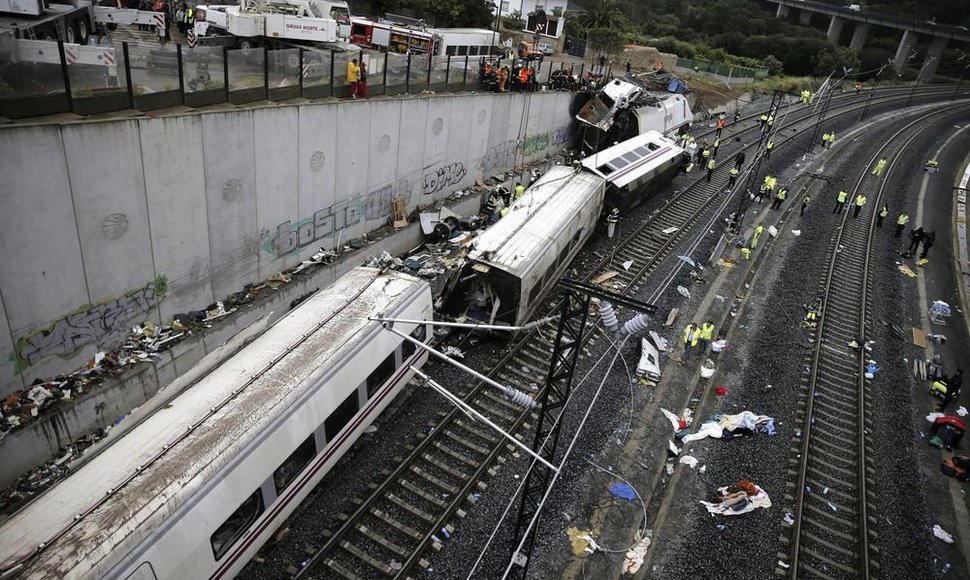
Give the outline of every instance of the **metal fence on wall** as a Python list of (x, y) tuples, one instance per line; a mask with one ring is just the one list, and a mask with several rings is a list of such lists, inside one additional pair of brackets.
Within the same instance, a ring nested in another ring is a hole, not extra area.
[(688, 69), (698, 72), (704, 72), (728, 78), (747, 78), (752, 79), (764, 77), (768, 75), (768, 69), (757, 69), (748, 67), (720, 64), (697, 61), (685, 58), (678, 58), (676, 67), (682, 69)]
[[(299, 98), (349, 97), (351, 93), (346, 74), (348, 61), (354, 58), (365, 63), (367, 94), (373, 96), (423, 92), (454, 92), (483, 89), (481, 57), (408, 55), (367, 50), (351, 51), (298, 48), (271, 51), (265, 48), (233, 49), (207, 46), (189, 47), (172, 43), (164, 45), (123, 44), (111, 47), (70, 45), (55, 41), (19, 40), (14, 43), (0, 45), (0, 116), (14, 119), (68, 112), (85, 115), (129, 109), (144, 111), (179, 106), (197, 107), (221, 103), (241, 104), (265, 100), (278, 101)], [(555, 65), (546, 61), (538, 66), (535, 79), (548, 84)]]

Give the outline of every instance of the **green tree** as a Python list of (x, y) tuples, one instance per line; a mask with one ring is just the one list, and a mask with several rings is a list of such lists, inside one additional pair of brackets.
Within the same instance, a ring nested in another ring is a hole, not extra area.
[(508, 15), (501, 18), (502, 25), (505, 29), (512, 30), (522, 30), (525, 28), (526, 22), (522, 17), (520, 10), (515, 10)]
[(494, 17), (494, 6), (486, 0), (385, 0), (376, 4), (375, 8), (382, 14), (392, 13), (405, 15), (423, 19), (433, 26), (444, 27), (481, 27), (490, 28)]
[(830, 74), (835, 70), (835, 77), (841, 77), (844, 71), (850, 69), (858, 73), (860, 69), (860, 62), (858, 54), (855, 50), (845, 47), (835, 46), (830, 44), (823, 47), (815, 56), (815, 74), (822, 76)]
[(599, 29), (622, 28), (628, 27), (627, 19), (616, 0), (587, 0), (580, 4), (585, 8), (585, 12), (580, 15), (578, 19), (586, 30)]
[(768, 69), (769, 75), (777, 75), (781, 73), (783, 69), (783, 63), (774, 56), (770, 54), (761, 59), (761, 66)]
[(622, 31), (615, 28), (604, 28), (600, 27), (589, 29), (587, 38), (588, 42), (588, 47), (592, 49), (595, 53), (605, 55), (613, 55), (618, 54), (623, 51), (625, 40), (625, 35)]

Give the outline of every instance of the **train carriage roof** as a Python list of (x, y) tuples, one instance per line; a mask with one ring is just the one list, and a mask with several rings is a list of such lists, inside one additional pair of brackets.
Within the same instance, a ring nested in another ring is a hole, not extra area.
[(659, 166), (663, 166), (683, 155), (684, 150), (657, 131), (648, 131), (642, 134), (603, 150), (582, 160), (583, 166), (601, 176), (614, 186), (622, 188), (648, 174)]
[(598, 176), (566, 166), (554, 166), (524, 193), (522, 198), (513, 203), (509, 213), (476, 239), (469, 257), (473, 260), (499, 268), (521, 278), (537, 256), (548, 249), (560, 232), (571, 230), (570, 224), (580, 216), (581, 210), (597, 200), (602, 201), (603, 180)]
[[(101, 504), (50, 545), (29, 564), (31, 578), (61, 578), (89, 572), (133, 534), (139, 542), (151, 532), (138, 527), (174, 511), (187, 500), (185, 491), (196, 491), (245, 446), (253, 431), (263, 430), (305, 392), (304, 388), (355, 345), (354, 339), (377, 325), (366, 318), (380, 312), (390, 312), (428, 285), (424, 281), (395, 272), (383, 273), (371, 268), (355, 268), (301, 304), (239, 352), (111, 444), (68, 477), (0, 525), (0, 572), (20, 560), (100, 500)], [(182, 438), (150, 465), (150, 460), (182, 434)], [(147, 466), (126, 485), (119, 485), (135, 472), (136, 466)], [(106, 497), (106, 491), (114, 487), (117, 491)]]

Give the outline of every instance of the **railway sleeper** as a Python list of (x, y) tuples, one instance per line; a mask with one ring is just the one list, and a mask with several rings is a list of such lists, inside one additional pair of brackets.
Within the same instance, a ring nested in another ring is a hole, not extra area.
[(398, 483), (410, 492), (428, 502), (440, 508), (447, 508), (448, 502), (444, 501), (432, 494), (425, 491), (407, 479), (401, 478)]
[(542, 367), (548, 365), (548, 357), (550, 353), (535, 349), (524, 348), (519, 352), (519, 356), (531, 360), (534, 366)]
[(831, 512), (828, 506), (815, 505), (815, 501), (803, 504), (804, 509), (813, 513), (812, 518), (808, 520), (810, 524), (825, 531), (841, 537), (846, 541), (855, 542), (855, 537), (837, 529), (838, 525), (854, 527), (855, 515), (854, 510), (844, 506), (837, 512)]
[(503, 422), (509, 424), (513, 423), (515, 418), (504, 411), (505, 409), (496, 405), (489, 404), (492, 400), (478, 400), (475, 405), (482, 414), (490, 417), (492, 421), (499, 424)]
[(365, 525), (361, 524), (358, 524), (355, 529), (362, 535), (368, 539), (378, 544), (384, 548), (402, 557), (406, 557), (410, 554), (409, 550), (398, 545), (382, 535), (372, 530)]
[(324, 561), (325, 566), (326, 566), (346, 580), (364, 580), (364, 579), (351, 571), (334, 559), (331, 558)]
[(470, 475), (463, 472), (443, 462), (429, 454), (426, 453), (421, 456), (427, 463), (459, 480), (464, 481), (469, 479)]
[(411, 527), (401, 522), (382, 510), (376, 509), (369, 510), (372, 516), (388, 525), (399, 532), (417, 541), (421, 541), (424, 536), (422, 533)]
[(402, 509), (416, 517), (428, 523), (433, 523), (436, 518), (432, 515), (419, 508), (397, 495), (390, 492), (386, 497), (390, 501)]
[(459, 489), (445, 481), (441, 480), (425, 470), (413, 464), (410, 469), (413, 472), (440, 489), (447, 492), (452, 495), (457, 494)]
[(340, 547), (357, 559), (367, 564), (383, 574), (388, 575), (392, 574), (393, 570), (389, 564), (380, 561), (373, 557), (347, 540), (340, 542)]
[[(818, 564), (823, 564), (827, 567), (832, 566), (854, 577), (858, 577), (859, 572), (854, 566), (836, 561), (817, 552), (807, 547), (802, 553), (810, 556), (815, 559)], [(830, 571), (826, 572), (823, 568), (816, 567), (809, 564), (804, 564), (804, 558), (802, 568), (807, 568), (815, 573), (824, 577), (835, 577)], [(855, 560), (853, 551), (847, 551), (853, 561)]]
[[(480, 438), (492, 444), (498, 443), (498, 436), (495, 436), (488, 432), (478, 428), (477, 424), (472, 424), (461, 418), (456, 418), (453, 423), (458, 426), (463, 430)], [(488, 453), (488, 449), (469, 443), (470, 446), (481, 453), (486, 454)]]
[(470, 467), (477, 467), (480, 463), (448, 447), (442, 441), (436, 441), (433, 446), (447, 456), (461, 463)]

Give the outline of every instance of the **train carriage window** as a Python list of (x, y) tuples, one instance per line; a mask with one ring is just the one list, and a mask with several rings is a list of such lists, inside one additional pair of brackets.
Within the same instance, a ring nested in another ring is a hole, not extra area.
[(463, 56), (467, 55), (468, 51), (468, 47), (463, 45), (457, 47), (457, 55), (459, 56)]
[(456, 53), (456, 47), (454, 46), (447, 46), (445, 50), (445, 54), (448, 55), (455, 55)]
[[(402, 345), (402, 361), (405, 361), (413, 355), (417, 348), (414, 344), (409, 341), (404, 341)], [(416, 326), (410, 334), (411, 337), (419, 341), (424, 342), (426, 335), (426, 326), (422, 324)]]
[(296, 477), (310, 462), (315, 456), (317, 452), (313, 435), (311, 435), (274, 471), (274, 485), (278, 496), (294, 481)]
[(343, 428), (350, 420), (359, 409), (358, 398), (358, 394), (355, 389), (330, 415), (324, 422), (324, 428), (327, 441), (333, 441)]
[(395, 369), (394, 353), (392, 351), (381, 363), (378, 367), (371, 372), (366, 381), (367, 391), (367, 398), (372, 397), (391, 376)]
[(239, 540), (248, 528), (254, 523), (264, 510), (264, 505), (261, 491), (257, 489), (253, 494), (246, 499), (212, 535), (210, 539), (216, 561), (226, 554), (235, 542)]
[(478, 49), (480, 48), (477, 46), (470, 46), (468, 52), (469, 56), (477, 56), (479, 53)]

